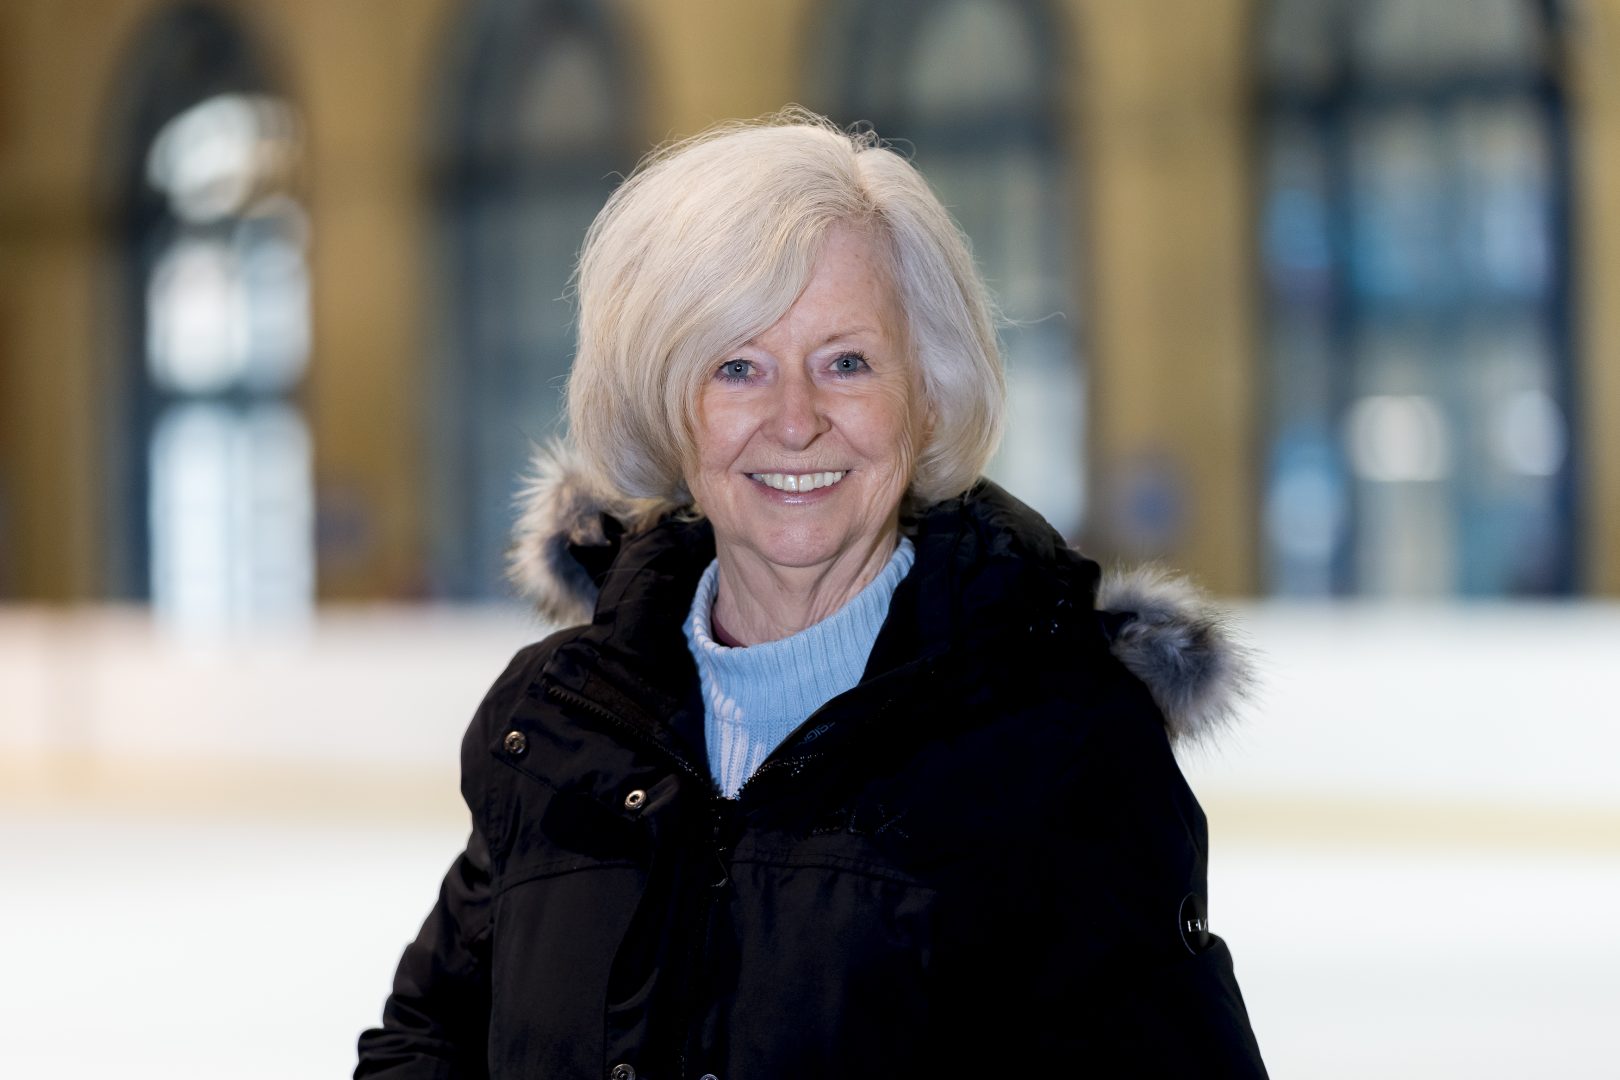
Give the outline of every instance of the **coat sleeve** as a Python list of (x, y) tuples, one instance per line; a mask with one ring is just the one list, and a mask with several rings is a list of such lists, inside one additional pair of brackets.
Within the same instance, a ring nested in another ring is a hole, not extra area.
[(466, 847), (445, 876), (437, 899), (414, 942), (406, 947), (383, 1011), (382, 1026), (362, 1032), (358, 1045), (359, 1061), (353, 1077), (398, 1080), (466, 1080), (487, 1075), (487, 1036), (490, 1010), (491, 852), (485, 801), (490, 736), (525, 691), (536, 662), (534, 646), (518, 655), (485, 698), (464, 737), (461, 750), (462, 792), (474, 825)]
[(1225, 942), (1209, 932), (1206, 872), (1207, 836), (1205, 817), (1177, 767), (1158, 710), (1134, 681), (1128, 679), (1064, 784), (1056, 787), (1063, 804), (1051, 812), (1061, 831), (1059, 844), (1045, 856), (1053, 879), (1043, 891), (1041, 933), (1049, 939), (1037, 992), (1037, 1011), (1051, 1010), (1039, 1029), (1058, 1058), (1083, 1061), (1106, 1075), (1265, 1078), (1266, 1073)]

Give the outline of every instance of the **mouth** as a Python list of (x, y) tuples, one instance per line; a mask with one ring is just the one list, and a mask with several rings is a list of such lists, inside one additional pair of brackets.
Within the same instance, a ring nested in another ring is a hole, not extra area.
[(847, 470), (804, 473), (747, 473), (750, 479), (778, 491), (793, 493), (804, 493), (837, 485), (847, 474)]

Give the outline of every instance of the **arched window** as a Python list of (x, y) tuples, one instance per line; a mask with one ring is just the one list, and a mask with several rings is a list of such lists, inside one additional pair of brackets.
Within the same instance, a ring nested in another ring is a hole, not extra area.
[(312, 468), (309, 430), (297, 397), (309, 356), (308, 221), (291, 185), (301, 143), (297, 113), (277, 91), (239, 25), (212, 7), (184, 5), (160, 15), (140, 40), (119, 121), (125, 138), (121, 165), (127, 341), (125, 437), (111, 471), (116, 480), (115, 577), (133, 596), (149, 598), (160, 617), (185, 628), (201, 628), (302, 616), (312, 607), (314, 580)]
[(451, 84), (442, 136), (440, 191), (444, 229), (441, 288), (447, 302), (433, 415), (438, 475), (430, 529), (436, 592), (465, 600), (506, 596), (502, 563), (513, 519), (513, 498), (533, 444), (560, 433), (563, 387), (574, 351), (573, 308), (565, 296), (579, 244), (617, 179), (634, 163), (626, 75), (617, 36), (597, 5), (587, 0), (484, 0), (472, 7), (451, 63)]
[(907, 149), (973, 242), (974, 255), (1010, 323), (1004, 330), (1011, 423), (990, 473), (1073, 538), (1081, 528), (1085, 499), (1086, 392), (1077, 346), (1083, 334), (1073, 253), (1075, 225), (1061, 111), (1059, 33), (1045, 5), (1032, 0), (886, 0), (880, 3), (844, 3), (829, 17), (812, 74), (819, 106), (841, 122), (869, 121), (881, 136)]
[(1269, 447), (1265, 504), (1266, 564), (1271, 589), (1285, 593), (1461, 594), (1486, 595), (1562, 592), (1573, 584), (1573, 400), (1569, 299), (1568, 160), (1565, 109), (1557, 83), (1555, 10), (1532, 0), (1272, 0), (1262, 12), (1260, 48), (1263, 65), (1261, 245), (1267, 307)]

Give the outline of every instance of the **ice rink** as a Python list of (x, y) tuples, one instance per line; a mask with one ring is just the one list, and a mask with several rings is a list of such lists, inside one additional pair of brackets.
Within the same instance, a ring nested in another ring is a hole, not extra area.
[[(0, 626), (0, 669), (8, 727), (0, 815), (1, 1077), (278, 1079), (347, 1076), (358, 1030), (375, 1022), (400, 948), (413, 935), (465, 833), (454, 798), (453, 750), (478, 693), (528, 627), (502, 619), (407, 624), (370, 616), (316, 629), (313, 643), (245, 644), (225, 650), (181, 650), (116, 621), (97, 630), (13, 619)], [(1620, 794), (1613, 658), (1620, 657), (1620, 615), (1608, 609), (1368, 612), (1251, 610), (1244, 615), (1269, 671), (1265, 695), (1243, 730), (1214, 751), (1188, 753), (1184, 765), (1211, 816), (1211, 918), (1232, 946), (1256, 1031), (1275, 1078), (1611, 1078), (1620, 1076), (1611, 1030), (1620, 1010)], [(60, 652), (94, 638), (102, 652), (88, 679), (56, 680)]]

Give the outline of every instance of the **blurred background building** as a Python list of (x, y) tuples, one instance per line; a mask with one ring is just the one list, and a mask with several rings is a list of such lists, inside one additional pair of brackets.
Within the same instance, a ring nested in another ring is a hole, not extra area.
[(527, 445), (554, 433), (572, 346), (568, 275), (584, 227), (619, 177), (653, 144), (796, 101), (875, 128), (911, 153), (958, 215), (1004, 305), (1014, 423), (994, 472), (1099, 555), (1164, 558), (1236, 595), (1558, 596), (1620, 593), (1620, 413), (1620, 326), (1603, 301), (1620, 269), (1620, 190), (1610, 183), (1620, 89), (1606, 60), (1613, 5), (1502, 0), (1159, 0), (1130, 4), (1004, 0), (651, 4), (632, 0), (432, 0), (194, 3), (131, 0), (16, 1), (0, 17), (0, 597), (22, 601), (137, 600), (180, 622), (279, 620), (333, 600), (500, 600), (502, 550)]
[[(294, 1076), (334, 1070), (334, 1045), (374, 1018), (392, 956), (426, 906), (458, 825), (453, 771), (460, 726), (511, 648), (543, 631), (511, 600), (500, 571), (528, 447), (556, 433), (573, 340), (568, 278), (584, 228), (621, 176), (654, 144), (797, 102), (874, 129), (912, 155), (956, 214), (1003, 305), (1013, 423), (992, 472), (1104, 563), (1159, 558), (1245, 606), (1274, 684), (1237, 748), (1187, 762), (1222, 840), (1237, 841), (1224, 895), (1257, 1028), (1281, 1075), (1523, 1076), (1537, 1046), (1544, 1075), (1605, 1076), (1581, 1025), (1620, 1003), (1600, 972), (1620, 960), (1620, 932), (1572, 914), (1620, 886), (1620, 737), (1607, 732), (1620, 684), (1620, 224), (1620, 0), (9, 0), (0, 6), (0, 901), (28, 917), (102, 927), (114, 951), (155, 931), (224, 933), (221, 922), (302, 911), (341, 948), (372, 930), (378, 941), (321, 988), (274, 983), (281, 1007), (331, 1023), (333, 1040), (294, 1044), (225, 1076)], [(106, 1063), (92, 1046), (60, 1051), (85, 988), (60, 958), (100, 955), (48, 938), (0, 942), (39, 968), (0, 1004), (30, 1022), (17, 1075), (94, 1075)], [(185, 1019), (125, 1025), (157, 1076), (176, 1033), (229, 1028), (231, 1016), (190, 994)], [(121, 884), (150, 917), (110, 919), (98, 881), (110, 819), (167, 822), (113, 834), (132, 852)], [(260, 951), (213, 973), (226, 981), (301, 945), (272, 935)], [(1374, 921), (1318, 920), (1338, 895)], [(208, 848), (221, 877), (183, 873)]]

